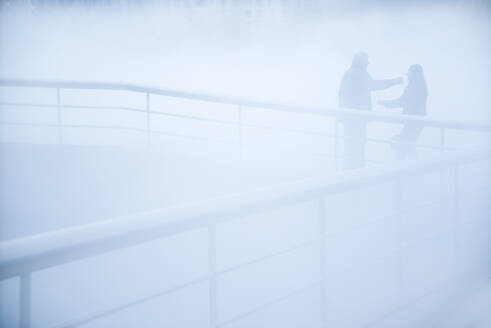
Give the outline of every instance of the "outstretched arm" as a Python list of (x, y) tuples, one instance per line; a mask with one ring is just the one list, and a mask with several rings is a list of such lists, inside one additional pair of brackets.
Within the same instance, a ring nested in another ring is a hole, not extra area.
[(377, 102), (377, 104), (381, 105), (387, 108), (394, 108), (403, 107), (406, 102), (408, 95), (407, 96), (408, 89), (406, 88), (401, 96), (398, 98), (390, 100), (382, 100)]
[(375, 80), (371, 79), (370, 84), (370, 88), (372, 91), (377, 90), (383, 90), (391, 87), (395, 85), (403, 83), (402, 82), (402, 78), (399, 77), (399, 78), (383, 80)]

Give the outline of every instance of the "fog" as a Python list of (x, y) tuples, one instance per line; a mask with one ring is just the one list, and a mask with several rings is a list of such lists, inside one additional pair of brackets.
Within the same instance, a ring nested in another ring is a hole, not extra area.
[[(472, 6), (433, 4), (414, 6), (397, 6), (353, 12), (346, 10), (323, 16), (281, 15), (275, 12), (258, 18), (249, 17), (242, 11), (231, 9), (225, 16), (219, 11), (212, 12), (202, 7), (192, 10), (166, 10), (158, 7), (128, 8), (122, 12), (105, 8), (75, 8), (40, 10), (29, 15), (7, 11), (3, 12), (1, 33), (2, 46), (1, 77), (15, 77), (82, 80), (122, 81), (229, 95), (237, 95), (279, 102), (336, 106), (339, 80), (355, 52), (363, 50), (371, 56), (369, 70), (376, 79), (405, 75), (410, 64), (419, 63), (425, 68), (431, 94), (428, 105), (432, 116), (466, 119), (472, 121), (491, 120), (489, 112), (490, 98), (488, 87), (490, 83), (490, 33), (489, 7), (476, 8)], [(400, 94), (402, 87), (376, 95), (382, 97)]]
[[(488, 327), (490, 302), (491, 162), (489, 155), (491, 116), (491, 5), (485, 1), (367, 1), (211, 3), (140, 1), (5, 1), (0, 4), (0, 299), (0, 327), (400, 327)], [(414, 149), (397, 150), (393, 144), (412, 124), (379, 120), (349, 132), (349, 122), (326, 112), (340, 108), (342, 79), (359, 54), (367, 54), (369, 75), (375, 80), (403, 80), (370, 95), (373, 113), (415, 114), (382, 105), (405, 94), (410, 85), (408, 69), (414, 64), (421, 65), (427, 87), (426, 111), (421, 119), (475, 125), (481, 128), (421, 127)], [(13, 80), (44, 81), (112, 82), (242, 100), (222, 103), (162, 95), (146, 91), (56, 87), (18, 87)], [(295, 112), (242, 104), (246, 101), (296, 106)], [(359, 150), (360, 138), (381, 139), (389, 143), (368, 142)], [(344, 141), (333, 141), (332, 135), (344, 137)]]

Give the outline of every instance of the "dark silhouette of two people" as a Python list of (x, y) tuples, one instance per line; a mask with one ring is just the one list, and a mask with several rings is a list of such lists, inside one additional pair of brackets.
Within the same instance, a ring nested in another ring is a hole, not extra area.
[[(404, 81), (401, 77), (384, 80), (374, 80), (367, 71), (368, 61), (368, 54), (359, 51), (353, 58), (351, 66), (344, 74), (341, 81), (339, 92), (339, 104), (342, 108), (366, 111), (370, 111), (372, 108), (371, 91), (387, 89)], [(402, 96), (394, 100), (379, 101), (380, 105), (393, 108), (402, 107), (404, 114), (415, 115), (426, 115), (426, 106), (427, 90), (421, 65), (411, 65), (408, 74), (408, 84)], [(353, 169), (365, 166), (365, 152), (367, 120), (362, 117), (352, 115), (341, 120), (344, 126), (344, 169)], [(399, 157), (414, 154), (414, 148), (410, 147), (417, 139), (422, 129), (421, 124), (410, 122), (405, 125), (400, 135), (394, 137), (394, 147)]]

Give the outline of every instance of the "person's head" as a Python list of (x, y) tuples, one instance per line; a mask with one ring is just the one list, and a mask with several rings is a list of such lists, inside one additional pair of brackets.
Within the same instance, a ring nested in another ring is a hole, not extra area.
[(424, 81), (424, 74), (422, 66), (419, 64), (414, 64), (410, 66), (408, 70), (407, 77), (409, 82)]
[(358, 52), (353, 56), (352, 63), (352, 67), (363, 69), (366, 69), (368, 65), (368, 54), (364, 52)]

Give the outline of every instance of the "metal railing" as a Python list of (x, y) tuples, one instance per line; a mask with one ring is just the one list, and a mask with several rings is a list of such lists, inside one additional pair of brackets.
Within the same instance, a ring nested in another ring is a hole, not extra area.
[[(327, 215), (326, 210), (326, 199), (330, 196), (386, 183), (394, 184), (396, 216), (408, 209), (401, 209), (401, 181), (407, 177), (446, 170), (453, 170), (453, 190), (449, 197), (439, 201), (451, 202), (455, 208), (454, 215), (459, 216), (459, 206), (462, 195), (460, 172), (461, 166), (479, 161), (491, 159), (491, 150), (444, 152), (437, 158), (402, 163), (398, 162), (384, 167), (346, 172), (334, 177), (318, 177), (255, 190), (249, 192), (137, 214), (8, 241), (0, 242), (0, 280), (20, 277), (20, 327), (31, 327), (32, 297), (32, 274), (38, 271), (151, 241), (199, 229), (207, 229), (208, 255), (208, 273), (174, 287), (159, 290), (150, 295), (113, 306), (109, 309), (92, 313), (60, 324), (55, 327), (73, 327), (96, 320), (200, 282), (207, 282), (209, 287), (208, 296), (209, 327), (221, 327), (307, 290), (319, 288), (322, 326), (326, 326), (326, 305), (328, 291), (325, 278), (327, 256), (325, 251)], [(440, 129), (440, 145), (433, 148), (445, 150), (445, 129), (455, 129), (479, 132), (491, 132), (488, 125), (443, 121), (411, 116), (349, 110), (338, 110), (267, 103), (238, 98), (223, 97), (119, 83), (52, 81), (0, 80), (0, 86), (50, 88), (56, 89), (57, 103), (51, 105), (8, 103), (17, 106), (54, 106), (57, 110), (57, 124), (52, 125), (59, 130), (59, 142), (63, 143), (63, 129), (70, 126), (63, 123), (63, 108), (71, 107), (61, 103), (61, 89), (117, 90), (137, 92), (145, 95), (146, 104), (144, 109), (135, 108), (109, 107), (104, 108), (140, 112), (145, 115), (146, 128), (138, 130), (147, 135), (149, 144), (152, 136), (151, 121), (152, 115), (179, 115), (152, 110), (150, 100), (152, 95), (161, 95), (183, 99), (203, 101), (237, 106), (238, 116), (237, 122), (220, 122), (237, 126), (239, 148), (244, 146), (242, 129), (249, 125), (240, 117), (244, 107), (266, 108), (284, 112), (309, 114), (339, 118), (353, 118), (364, 119), (370, 122), (384, 122), (400, 124), (416, 120), (425, 126)], [(222, 269), (217, 268), (216, 226), (248, 215), (260, 213), (307, 201), (314, 201), (320, 229), (317, 238), (243, 263)], [(217, 317), (217, 278), (226, 273), (299, 249), (319, 245), (319, 270), (321, 278), (289, 293), (282, 295), (232, 318), (221, 320)], [(186, 118), (209, 121), (203, 118), (180, 115)], [(371, 140), (375, 142), (392, 143), (385, 140)], [(91, 108), (92, 106), (72, 106), (79, 108)], [(489, 193), (489, 185), (485, 192)]]
[[(0, 125), (42, 127), (57, 128), (58, 143), (64, 144), (64, 129), (90, 128), (95, 129), (106, 129), (132, 131), (145, 134), (147, 145), (152, 144), (152, 135), (158, 135), (210, 142), (237, 147), (241, 155), (245, 148), (272, 148), (283, 149), (277, 145), (271, 146), (246, 142), (244, 130), (250, 128), (316, 137), (331, 138), (334, 143), (333, 152), (311, 152), (303, 150), (293, 150), (297, 152), (308, 153), (313, 156), (324, 156), (338, 159), (343, 157), (339, 150), (338, 141), (345, 139), (385, 144), (397, 144), (396, 141), (377, 138), (371, 138), (359, 139), (338, 134), (338, 120), (347, 119), (363, 120), (367, 122), (377, 122), (397, 124), (402, 124), (410, 122), (417, 122), (425, 127), (440, 129), (438, 145), (416, 145), (417, 148), (436, 150), (452, 150), (456, 149), (446, 145), (446, 129), (480, 132), (491, 132), (491, 126), (479, 123), (470, 123), (438, 120), (430, 118), (380, 112), (343, 109), (333, 109), (295, 105), (290, 105), (258, 101), (244, 98), (237, 98), (190, 92), (123, 83), (90, 82), (8, 79), (0, 79), (0, 87), (43, 88), (56, 89), (56, 102), (51, 104), (8, 102), (0, 102), (0, 106), (51, 108), (56, 109), (56, 123), (37, 123), (6, 121), (0, 121)], [(335, 119), (334, 132), (328, 133), (295, 128), (282, 127), (248, 122), (243, 118), (246, 108), (266, 109), (284, 113), (291, 113), (323, 117)], [(191, 100), (216, 104), (234, 105), (237, 115), (235, 121), (209, 118), (162, 111), (151, 106), (151, 96), (163, 96), (185, 100)], [(143, 108), (118, 106), (94, 106), (67, 104), (62, 103), (62, 91), (67, 89), (94, 90), (125, 91), (138, 93), (145, 96)], [(164, 116), (228, 126), (236, 127), (237, 132), (235, 140), (229, 140), (173, 133), (158, 129), (152, 128), (152, 119)], [(69, 124), (64, 121), (64, 109), (80, 109), (117, 110), (123, 112), (135, 112), (145, 116), (144, 127), (124, 126), (113, 126), (90, 124)]]
[[(326, 230), (326, 197), (343, 192), (357, 190), (367, 187), (389, 182), (394, 183), (396, 203), (400, 203), (401, 191), (401, 180), (440, 170), (453, 170), (453, 184), (454, 192), (449, 196), (457, 215), (461, 196), (459, 170), (462, 165), (491, 159), (491, 150), (448, 154), (435, 159), (404, 164), (400, 163), (383, 168), (352, 171), (335, 177), (307, 179), (273, 187), (263, 188), (244, 193), (142, 213), (121, 217), (98, 223), (88, 224), (0, 243), (0, 280), (16, 277), (20, 277), (20, 303), (21, 327), (30, 327), (32, 273), (52, 267), (182, 233), (204, 228), (208, 230), (208, 257), (209, 273), (203, 276), (175, 287), (158, 291), (148, 296), (117, 305), (105, 311), (90, 314), (84, 317), (60, 324), (55, 327), (74, 327), (100, 318), (156, 298), (193, 284), (206, 281), (209, 285), (209, 327), (220, 327), (225, 325), (298, 293), (316, 287), (320, 288), (321, 296), (322, 321), (325, 322), (325, 312), (326, 295), (325, 276), (326, 257), (325, 250)], [(258, 213), (305, 201), (314, 201), (318, 207), (319, 234), (318, 238), (264, 257), (221, 270), (216, 269), (216, 229), (217, 225), (252, 214)], [(319, 261), (321, 280), (313, 282), (305, 287), (282, 296), (236, 317), (222, 322), (217, 322), (216, 309), (216, 278), (223, 274), (309, 245), (320, 245)], [(403, 211), (398, 205), (396, 216)]]

